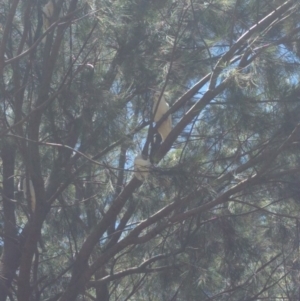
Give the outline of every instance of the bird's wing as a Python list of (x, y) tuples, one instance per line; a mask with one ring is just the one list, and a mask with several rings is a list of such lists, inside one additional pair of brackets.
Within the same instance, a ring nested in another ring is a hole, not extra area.
[(54, 9), (53, 1), (51, 0), (49, 1), (48, 1), (46, 5), (42, 8), (42, 10), (48, 19), (49, 18), (52, 16)]
[(172, 128), (172, 123), (170, 118), (169, 118), (165, 121), (164, 121), (158, 129), (159, 134), (161, 135), (162, 141), (163, 142), (169, 134), (171, 132)]
[[(169, 107), (168, 103), (166, 102), (164, 97), (162, 96), (161, 100), (160, 101), (154, 117), (154, 121), (156, 122), (160, 120), (163, 115), (168, 111)], [(153, 106), (153, 112), (154, 114), (157, 105), (157, 101), (159, 100), (155, 100)]]

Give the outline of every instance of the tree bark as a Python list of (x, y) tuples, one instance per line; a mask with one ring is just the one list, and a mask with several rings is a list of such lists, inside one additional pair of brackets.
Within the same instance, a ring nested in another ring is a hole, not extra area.
[(19, 265), (20, 253), (20, 247), (17, 235), (15, 212), (14, 189), (14, 176), (15, 154), (15, 149), (13, 145), (9, 143), (5, 143), (1, 150), (1, 156), (3, 164), (3, 195), (2, 195), (4, 219), (4, 232), (3, 242), (4, 240), (3, 251), (0, 263), (0, 301), (5, 301), (9, 292), (10, 287), (16, 271)]
[[(109, 301), (110, 298), (108, 286), (108, 283), (103, 283), (98, 286), (97, 285), (96, 292), (96, 301)], [(101, 268), (103, 269), (98, 270), (95, 274), (96, 279), (100, 279), (109, 274), (105, 271), (105, 268)]]

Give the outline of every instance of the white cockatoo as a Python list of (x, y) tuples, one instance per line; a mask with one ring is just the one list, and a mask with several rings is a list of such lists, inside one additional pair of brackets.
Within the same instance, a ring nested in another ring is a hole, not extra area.
[(149, 175), (149, 171), (151, 167), (151, 163), (148, 158), (147, 160), (142, 154), (138, 155), (137, 155), (134, 160), (134, 175), (137, 179), (141, 181), (145, 181)]
[[(169, 106), (165, 99), (163, 95), (162, 96), (159, 102), (158, 107), (157, 105), (159, 98), (160, 93), (156, 93), (154, 94), (153, 103), (153, 107), (152, 111), (154, 115), (154, 122), (158, 122), (165, 113), (169, 110)], [(158, 131), (161, 137), (163, 142), (171, 131), (172, 129), (172, 118), (170, 114), (165, 121), (159, 126)]]
[(46, 30), (50, 27), (51, 23), (51, 19), (53, 15), (54, 11), (54, 0), (49, 0), (46, 4), (42, 9), (43, 15), (43, 22), (44, 30)]
[[(36, 201), (35, 191), (33, 185), (32, 181), (29, 178), (28, 182), (26, 176), (23, 180), (22, 186), (24, 194), (24, 197), (28, 200), (26, 201), (30, 201), (31, 209), (33, 213), (35, 211)], [(29, 191), (28, 189), (29, 187)]]

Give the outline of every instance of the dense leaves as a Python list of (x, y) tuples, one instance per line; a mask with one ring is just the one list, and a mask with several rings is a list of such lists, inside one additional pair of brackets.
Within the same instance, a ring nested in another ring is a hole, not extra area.
[[(300, 295), (299, 284), (299, 214), (300, 148), (299, 57), (300, 9), (298, 1), (214, 0), (205, 1), (55, 0), (53, 14), (47, 17), (42, 9), (48, 2), (31, 0), (5, 0), (0, 3), (0, 129), (1, 177), (0, 300), (36, 301), (107, 300), (298, 300)], [(134, 158), (140, 154), (152, 161), (149, 175), (143, 183), (134, 176)], [(163, 96), (171, 107), (158, 123), (153, 122), (153, 98)], [(172, 115), (172, 131), (162, 143), (157, 128)], [(46, 16), (50, 26), (44, 26)], [(28, 194), (31, 183), (34, 190)]]

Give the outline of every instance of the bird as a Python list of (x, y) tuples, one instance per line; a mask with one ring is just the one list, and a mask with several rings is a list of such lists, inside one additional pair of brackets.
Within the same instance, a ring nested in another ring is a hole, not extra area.
[(142, 154), (140, 154), (136, 156), (134, 160), (134, 175), (138, 180), (143, 181), (147, 180), (151, 166), (149, 159), (145, 158), (147, 157)]
[[(28, 202), (30, 202), (31, 211), (33, 212), (35, 211), (36, 201), (36, 197), (35, 192), (32, 181), (29, 178), (28, 181), (26, 176), (20, 183), (19, 183), (22, 189), (19, 190), (23, 190), (24, 196)], [(28, 189), (29, 187), (29, 191)]]
[[(156, 93), (154, 94), (153, 103), (153, 107), (152, 111), (154, 115), (154, 121), (157, 123), (162, 117), (169, 109), (169, 106), (165, 99), (165, 98), (162, 94), (160, 101), (159, 101), (159, 97), (160, 93)], [(157, 130), (161, 137), (163, 142), (172, 130), (172, 118), (170, 114), (165, 121), (161, 124)], [(158, 100), (159, 104), (157, 106)]]
[(42, 9), (43, 15), (43, 22), (44, 30), (46, 30), (50, 27), (51, 23), (51, 19), (53, 15), (54, 11), (54, 2), (53, 0), (49, 0), (46, 4)]

